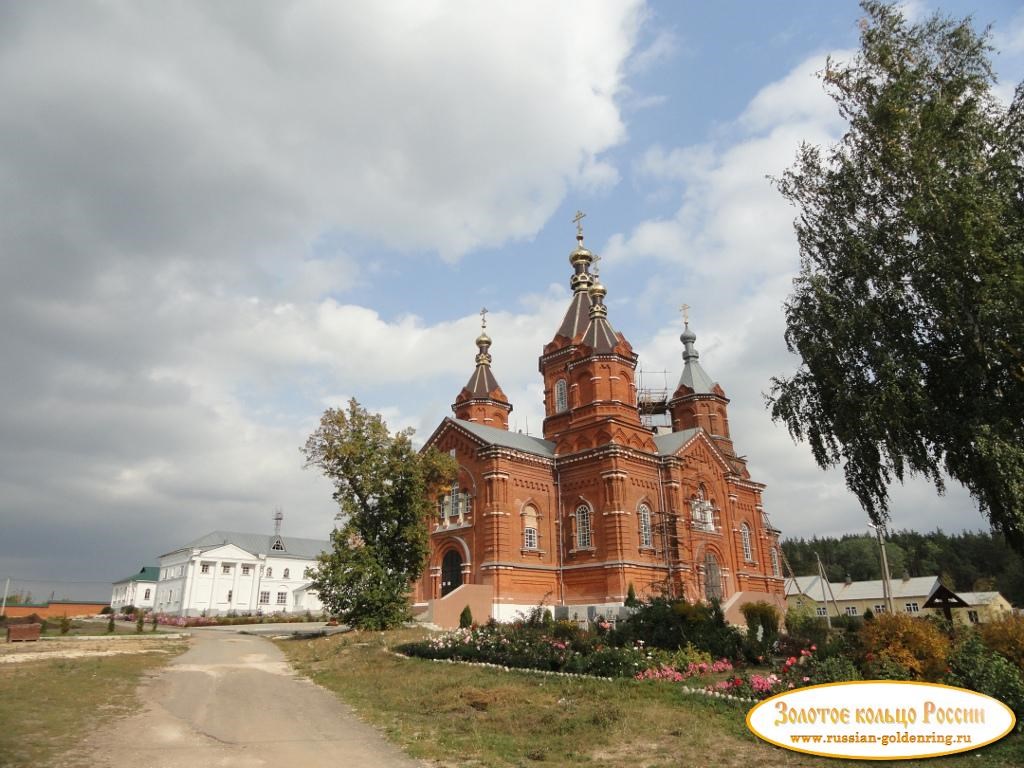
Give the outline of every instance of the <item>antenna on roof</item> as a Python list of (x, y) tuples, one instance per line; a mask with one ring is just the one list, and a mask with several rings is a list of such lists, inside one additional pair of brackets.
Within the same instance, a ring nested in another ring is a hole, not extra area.
[(274, 536), (280, 536), (281, 524), (283, 520), (284, 515), (280, 507), (276, 507), (273, 515), (274, 527)]

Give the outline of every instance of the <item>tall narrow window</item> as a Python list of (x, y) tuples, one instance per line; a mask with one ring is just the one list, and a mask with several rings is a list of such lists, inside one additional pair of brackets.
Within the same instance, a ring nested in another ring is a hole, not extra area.
[(771, 548), (771, 563), (773, 576), (778, 577), (781, 575), (780, 563), (778, 550), (774, 547)]
[(641, 504), (638, 509), (638, 516), (640, 539), (640, 547), (649, 548), (653, 546), (652, 530), (651, 523), (651, 509), (645, 504)]
[(749, 526), (745, 523), (741, 523), (740, 532), (742, 541), (743, 555), (745, 561), (749, 562), (753, 559), (752, 555), (751, 534)]
[(578, 549), (592, 548), (591, 517), (589, 506), (582, 504), (576, 510), (576, 541)]
[(524, 508), (522, 515), (523, 525), (523, 549), (536, 550), (538, 547), (538, 514), (536, 508), (529, 505)]
[(285, 568), (283, 572), (283, 578), (285, 579), (289, 579), (290, 577), (290, 569), (286, 568)]
[(555, 385), (555, 411), (560, 413), (566, 411), (568, 408), (568, 386), (566, 380), (560, 378)]
[(722, 600), (724, 596), (723, 580), (721, 570), (717, 559), (713, 553), (708, 552), (705, 557), (704, 571), (705, 583), (705, 596), (707, 601)]
[(144, 599), (150, 599), (151, 593), (151, 589), (145, 589)]

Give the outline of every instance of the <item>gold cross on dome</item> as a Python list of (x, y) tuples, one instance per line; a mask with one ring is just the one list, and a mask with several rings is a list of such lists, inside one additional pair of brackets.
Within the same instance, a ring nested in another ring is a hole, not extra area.
[(575, 215), (572, 221), (577, 225), (577, 233), (579, 236), (583, 236), (582, 224), (582, 220), (587, 215), (580, 210), (578, 210)]
[(486, 316), (488, 312), (487, 308), (483, 307), (479, 312), (481, 319), (481, 328), (486, 328)]
[(602, 257), (600, 255), (594, 254), (592, 257), (593, 276), (598, 278), (599, 274), (599, 263)]
[(680, 310), (682, 314), (684, 320), (684, 324), (688, 324), (688, 313), (691, 306), (685, 303), (680, 306)]

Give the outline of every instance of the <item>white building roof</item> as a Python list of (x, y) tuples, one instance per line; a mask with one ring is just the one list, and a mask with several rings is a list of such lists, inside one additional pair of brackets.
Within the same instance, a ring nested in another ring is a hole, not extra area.
[(963, 592), (957, 593), (969, 606), (979, 605), (984, 605), (994, 601), (1001, 595), (998, 591), (986, 591), (982, 592)]
[[(322, 552), (331, 550), (330, 541), (285, 536), (225, 531), (214, 531), (161, 556), (188, 549), (196, 549), (203, 551), (227, 545), (233, 545), (254, 555), (261, 555), (285, 558), (314, 559)], [(271, 549), (278, 539), (283, 546), (283, 550)]]

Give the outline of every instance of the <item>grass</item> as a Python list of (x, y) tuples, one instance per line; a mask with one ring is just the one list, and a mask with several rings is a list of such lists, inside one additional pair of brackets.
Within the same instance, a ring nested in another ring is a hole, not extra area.
[[(604, 768), (656, 768), (672, 766), (819, 766), (829, 761), (838, 766), (868, 765), (847, 760), (833, 761), (771, 747), (755, 738), (745, 727), (745, 707), (682, 693), (677, 685), (551, 677), (399, 657), (389, 652), (389, 647), (423, 637), (422, 629), (385, 633), (354, 633), (313, 640), (277, 641), (298, 670), (343, 698), (364, 718), (413, 756), (445, 766), (600, 766)], [(960, 756), (901, 764), (935, 768), (960, 765), (987, 768), (1024, 765), (1024, 738), (1015, 735), (987, 748)]]
[(172, 641), (157, 646), (163, 653), (152, 652), (93, 658), (59, 659), (0, 665), (0, 764), (7, 768), (18, 768), (51, 764), (50, 760), (77, 743), (99, 723), (135, 710), (140, 704), (135, 691), (138, 682), (144, 674), (163, 665), (187, 647), (184, 642)]

